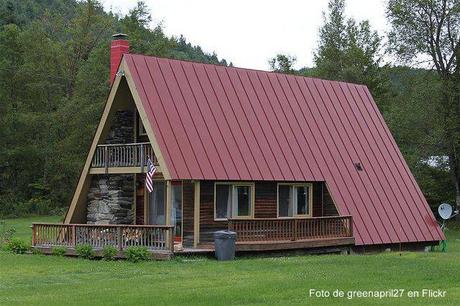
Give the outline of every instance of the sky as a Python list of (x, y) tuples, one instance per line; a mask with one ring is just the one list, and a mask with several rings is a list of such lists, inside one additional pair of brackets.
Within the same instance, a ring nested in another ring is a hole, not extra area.
[[(313, 53), (318, 41), (318, 31), (323, 22), (322, 12), (327, 9), (328, 0), (219, 0), (144, 0), (150, 10), (152, 17), (152, 28), (162, 22), (164, 32), (169, 36), (178, 36), (182, 34), (194, 45), (200, 45), (204, 51), (211, 53), (215, 51), (219, 58), (224, 58), (239, 67), (267, 70), (269, 68), (268, 60), (279, 53), (291, 55), (297, 58), (296, 68), (311, 67), (313, 63)], [(346, 15), (359, 20), (368, 19), (373, 29), (378, 31), (380, 35), (384, 35), (388, 27), (385, 17), (385, 0), (346, 0)], [(125, 14), (136, 5), (137, 0), (101, 0), (106, 10), (111, 10), (117, 13)]]

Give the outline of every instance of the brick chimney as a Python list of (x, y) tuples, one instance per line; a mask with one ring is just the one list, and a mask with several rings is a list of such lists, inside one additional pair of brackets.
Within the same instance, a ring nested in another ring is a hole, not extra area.
[(110, 80), (111, 84), (112, 84), (118, 69), (118, 67), (122, 58), (123, 54), (129, 53), (129, 42), (126, 34), (119, 33), (112, 35), (113, 38), (111, 43), (110, 56)]

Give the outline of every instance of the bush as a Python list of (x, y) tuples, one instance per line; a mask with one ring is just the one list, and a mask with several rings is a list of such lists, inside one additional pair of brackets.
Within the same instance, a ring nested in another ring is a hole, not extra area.
[(29, 250), (30, 248), (29, 244), (24, 241), (20, 239), (14, 238), (13, 238), (7, 242), (6, 245), (6, 250), (17, 254), (23, 254)]
[(67, 247), (63, 246), (55, 246), (57, 247), (53, 247), (52, 251), (52, 255), (57, 256), (63, 256), (65, 255), (67, 251)]
[(76, 253), (78, 257), (84, 258), (86, 259), (90, 259), (94, 258), (94, 251), (91, 245), (87, 244), (83, 244), (81, 245), (77, 245), (75, 248)]
[(132, 262), (136, 262), (144, 260), (148, 260), (150, 258), (150, 254), (147, 248), (145, 247), (135, 246), (131, 246), (126, 249), (125, 254), (127, 260)]
[(6, 224), (4, 221), (0, 221), (0, 248), (2, 248), (4, 244), (11, 240), (11, 239), (14, 235), (16, 231), (14, 228), (7, 228)]
[(114, 248), (116, 247), (109, 245), (105, 245), (102, 251), (102, 255), (105, 260), (113, 260), (114, 258), (117, 254), (117, 248)]

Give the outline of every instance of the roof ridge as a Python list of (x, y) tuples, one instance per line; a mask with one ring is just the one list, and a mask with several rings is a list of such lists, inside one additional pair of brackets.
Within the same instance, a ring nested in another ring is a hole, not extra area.
[(204, 65), (210, 66), (225, 67), (223, 68), (242, 70), (257, 72), (272, 74), (285, 76), (289, 76), (297, 78), (303, 78), (323, 81), (323, 82), (348, 84), (356, 86), (361, 86), (368, 87), (364, 84), (356, 83), (336, 80), (332, 80), (318, 77), (307, 76), (294, 74), (290, 74), (281, 72), (264, 70), (260, 69), (242, 67), (232, 66), (228, 66), (211, 63), (198, 62), (196, 61), (185, 59), (177, 59), (166, 57), (150, 55), (141, 54), (137, 53), (128, 53), (123, 56), (137, 56), (157, 59), (188, 63)]

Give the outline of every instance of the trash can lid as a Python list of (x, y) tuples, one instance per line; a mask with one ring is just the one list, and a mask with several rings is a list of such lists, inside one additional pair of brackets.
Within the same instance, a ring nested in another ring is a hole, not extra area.
[(236, 237), (236, 232), (225, 230), (220, 230), (222, 231), (218, 231), (214, 232), (214, 238), (227, 239), (231, 238), (235, 239)]

